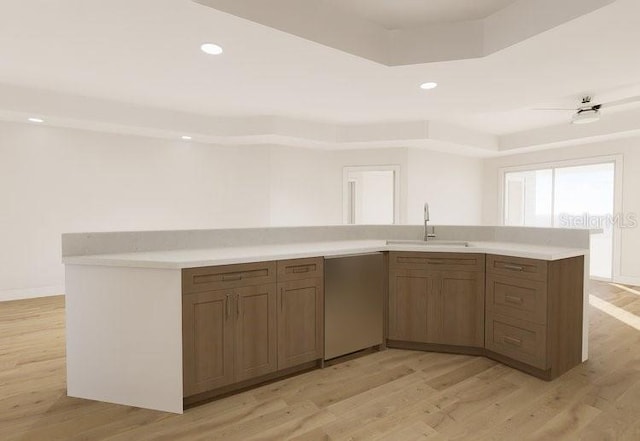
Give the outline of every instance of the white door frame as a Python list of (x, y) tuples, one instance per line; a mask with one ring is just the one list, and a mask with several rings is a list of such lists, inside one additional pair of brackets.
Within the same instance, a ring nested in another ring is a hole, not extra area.
[(401, 165), (368, 165), (366, 166), (347, 166), (343, 168), (343, 181), (342, 185), (343, 203), (343, 223), (348, 225), (350, 218), (351, 208), (349, 205), (350, 198), (349, 175), (350, 172), (376, 171), (392, 171), (394, 179), (393, 200), (394, 207), (393, 208), (393, 224), (397, 224), (400, 223), (400, 175)]

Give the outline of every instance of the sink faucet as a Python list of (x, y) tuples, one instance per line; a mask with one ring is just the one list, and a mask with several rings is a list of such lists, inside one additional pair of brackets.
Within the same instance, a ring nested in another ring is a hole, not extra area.
[(434, 238), (436, 237), (435, 232), (435, 228), (432, 229), (433, 233), (428, 233), (428, 222), (430, 218), (429, 213), (429, 207), (428, 203), (424, 203), (424, 239), (422, 240), (427, 241), (429, 237), (430, 238)]

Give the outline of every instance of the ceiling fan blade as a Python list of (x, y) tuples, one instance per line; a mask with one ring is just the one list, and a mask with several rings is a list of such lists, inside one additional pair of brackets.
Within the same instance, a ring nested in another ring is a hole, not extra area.
[(535, 108), (531, 110), (553, 111), (576, 111), (576, 109), (574, 108)]
[(631, 97), (613, 101), (605, 103), (603, 103), (599, 106), (604, 107), (611, 107), (621, 105), (628, 104), (636, 102), (640, 102), (640, 96), (633, 96), (635, 97)]

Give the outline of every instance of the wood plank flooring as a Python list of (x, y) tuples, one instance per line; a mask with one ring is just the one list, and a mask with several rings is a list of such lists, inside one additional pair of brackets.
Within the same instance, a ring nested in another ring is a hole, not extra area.
[[(383, 441), (426, 440), (529, 440), (640, 441), (640, 330), (595, 307), (590, 308), (590, 360), (553, 382), (544, 382), (487, 359), (467, 356), (394, 350), (377, 353), (261, 387), (188, 410), (183, 416), (67, 397), (65, 387), (64, 297), (53, 297), (0, 303), (0, 441), (108, 440), (112, 441), (251, 440), (376, 440)], [(640, 316), (640, 289), (593, 282), (590, 293), (618, 309)]]

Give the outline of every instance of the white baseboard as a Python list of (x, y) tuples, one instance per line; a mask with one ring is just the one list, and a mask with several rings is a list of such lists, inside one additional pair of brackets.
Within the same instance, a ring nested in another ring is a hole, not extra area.
[(64, 286), (50, 286), (18, 289), (0, 290), (0, 301), (4, 301), (24, 299), (52, 296), (63, 295), (65, 290)]
[(636, 287), (640, 286), (640, 277), (627, 276), (623, 276), (622, 275), (618, 276), (614, 276), (614, 282), (617, 283), (627, 285), (636, 286)]

